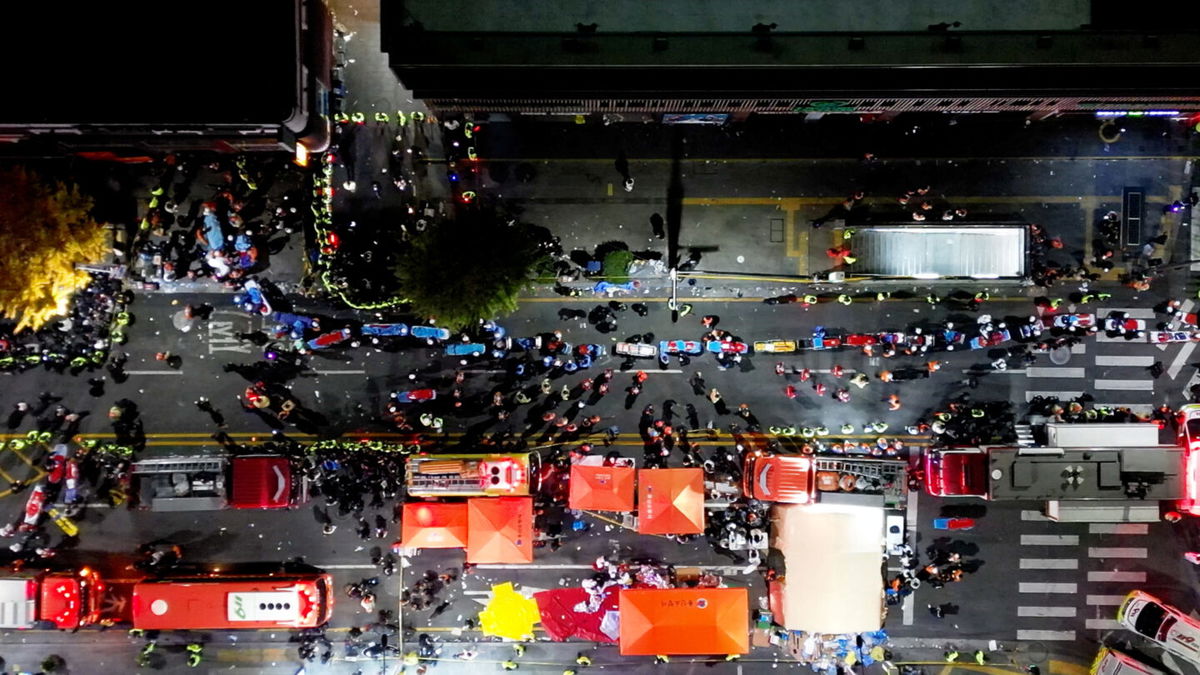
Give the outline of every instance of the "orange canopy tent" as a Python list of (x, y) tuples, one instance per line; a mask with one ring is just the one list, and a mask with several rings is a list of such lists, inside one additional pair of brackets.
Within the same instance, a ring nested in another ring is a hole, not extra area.
[(533, 525), (532, 497), (485, 497), (469, 499), (467, 503), (468, 514), (467, 563), (532, 563)]
[(746, 588), (693, 588), (689, 589), (649, 589), (621, 590), (619, 601), (620, 625), (619, 647), (622, 655), (742, 654), (749, 652), (749, 611), (748, 594)]
[(431, 549), (436, 548), (463, 548), (467, 547), (468, 531), (468, 520), (467, 505), (463, 503), (419, 502), (404, 503), (402, 515), (402, 532), (401, 545), (405, 548)]
[(629, 467), (591, 466), (576, 464), (571, 467), (569, 483), (569, 508), (574, 509), (583, 509), (613, 511), (632, 511), (634, 507), (635, 479), (635, 468)]
[(662, 469), (640, 470), (638, 477), (638, 505), (639, 509), (638, 532), (646, 534), (700, 534), (704, 532), (705, 515), (704, 508), (703, 471), (699, 467), (678, 469)]

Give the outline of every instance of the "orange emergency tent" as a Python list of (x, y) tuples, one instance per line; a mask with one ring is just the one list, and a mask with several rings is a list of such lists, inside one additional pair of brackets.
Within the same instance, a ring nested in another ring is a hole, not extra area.
[(410, 502), (404, 504), (402, 515), (402, 547), (423, 549), (442, 548), (463, 548), (467, 547), (468, 531), (468, 515), (466, 503)]
[(632, 511), (634, 507), (635, 481), (635, 469), (631, 467), (592, 466), (576, 464), (571, 467), (569, 483), (569, 508), (580, 509), (614, 511)]
[(467, 500), (468, 529), (466, 561), (472, 563), (532, 563), (533, 525), (532, 497), (486, 497)]
[(621, 590), (619, 601), (620, 625), (619, 647), (622, 655), (742, 654), (749, 652), (749, 611), (748, 594), (746, 588), (694, 588), (690, 589), (651, 589)]
[(705, 515), (704, 508), (703, 471), (699, 467), (678, 469), (662, 469), (640, 470), (638, 477), (638, 532), (648, 534), (700, 534), (704, 532)]

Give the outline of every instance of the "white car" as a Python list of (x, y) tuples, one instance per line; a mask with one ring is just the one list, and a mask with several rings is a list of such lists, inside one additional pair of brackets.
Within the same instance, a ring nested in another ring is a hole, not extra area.
[(644, 343), (618, 342), (614, 348), (614, 352), (619, 355), (642, 358), (652, 358), (658, 355), (658, 348), (653, 345)]
[(1185, 614), (1144, 592), (1135, 590), (1127, 596), (1118, 611), (1117, 621), (1126, 628), (1160, 645), (1164, 650), (1193, 664), (1200, 665), (1200, 623)]

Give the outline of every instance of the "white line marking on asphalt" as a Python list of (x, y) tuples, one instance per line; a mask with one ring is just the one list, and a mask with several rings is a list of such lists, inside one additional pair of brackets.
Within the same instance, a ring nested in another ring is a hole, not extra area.
[(1075, 631), (1034, 630), (1017, 630), (1017, 641), (1064, 641), (1075, 642)]
[(1120, 623), (1113, 619), (1087, 619), (1085, 623), (1088, 630), (1122, 630), (1123, 628)]
[[(906, 529), (906, 542), (915, 542), (917, 535), (918, 513), (918, 491), (909, 491), (907, 496), (905, 517), (907, 518)], [(913, 593), (908, 593), (902, 601), (902, 617), (903, 625), (912, 625), (914, 620), (914, 606), (915, 602)]]
[(962, 373), (972, 373), (977, 375), (981, 374), (994, 375), (1023, 375), (1027, 373), (1026, 369), (1016, 369), (994, 370), (975, 368), (970, 368), (968, 369), (962, 369)]
[(1147, 576), (1145, 572), (1135, 571), (1090, 571), (1088, 574), (1088, 582), (1124, 582), (1145, 583)]
[(1148, 342), (1148, 337), (1144, 334), (1140, 336), (1129, 339), (1124, 335), (1119, 334), (1114, 337), (1110, 337), (1106, 332), (1101, 332), (1094, 335), (1095, 342), (1104, 343), (1119, 343), (1144, 344)]
[(1032, 559), (1022, 558), (1020, 561), (1020, 569), (1061, 570), (1073, 570), (1078, 569), (1079, 561), (1076, 559)]
[(1148, 415), (1152, 413), (1155, 405), (1146, 403), (1109, 403), (1093, 402), (1093, 407), (1105, 407), (1114, 408), (1121, 407), (1128, 408), (1135, 413)]
[(1142, 535), (1148, 534), (1148, 523), (1091, 523), (1089, 526), (1089, 533), (1094, 534)]
[(1133, 319), (1152, 319), (1156, 316), (1153, 308), (1105, 308), (1096, 308), (1095, 315), (1098, 317), (1106, 317), (1112, 312), (1119, 312), (1127, 314), (1128, 318)]
[(1143, 367), (1148, 367), (1152, 365), (1156, 359), (1152, 356), (1125, 356), (1097, 355), (1095, 359), (1096, 366), (1120, 366)]
[(1120, 595), (1086, 595), (1086, 604), (1098, 606), (1118, 606), (1122, 604), (1126, 596)]
[(378, 566), (369, 564), (331, 564), (327, 565), (315, 564), (314, 566), (320, 569), (331, 570), (375, 570), (379, 569)]
[(1097, 379), (1093, 381), (1094, 389), (1136, 391), (1153, 391), (1155, 382), (1151, 379), (1139, 380), (1123, 380)]
[(1019, 593), (1031, 593), (1048, 594), (1052, 593), (1061, 594), (1077, 594), (1077, 583), (1052, 583), (1030, 582), (1020, 582), (1019, 587)]
[(1079, 542), (1079, 535), (1043, 535), (1021, 534), (1021, 545), (1036, 546), (1076, 546)]
[(1070, 354), (1085, 354), (1087, 350), (1087, 346), (1085, 342), (1081, 342), (1071, 345), (1070, 350)]
[(1170, 379), (1174, 380), (1188, 361), (1196, 347), (1197, 343), (1189, 340), (1180, 350), (1166, 371)]
[(1088, 547), (1088, 557), (1101, 559), (1110, 558), (1137, 559), (1143, 559), (1147, 558), (1147, 549), (1139, 547)]
[(362, 375), (366, 374), (366, 370), (315, 370), (313, 372), (319, 375)]
[(1022, 521), (1027, 521), (1050, 522), (1050, 519), (1041, 512), (1036, 510), (1021, 510), (1021, 517)]
[(1056, 397), (1062, 401), (1068, 401), (1072, 399), (1077, 398), (1084, 393), (1080, 391), (1027, 391), (1025, 395), (1027, 403), (1032, 401), (1034, 397), (1040, 396), (1044, 398)]
[(168, 376), (182, 376), (184, 373), (180, 370), (169, 370), (165, 371), (153, 370), (125, 370), (124, 373), (128, 375)]
[(1086, 375), (1086, 368), (1060, 367), (1031, 367), (1026, 370), (1028, 377), (1033, 378), (1043, 377), (1052, 378), (1084, 378)]
[(1069, 618), (1076, 616), (1076, 608), (1063, 606), (1018, 606), (1018, 617), (1046, 617)]

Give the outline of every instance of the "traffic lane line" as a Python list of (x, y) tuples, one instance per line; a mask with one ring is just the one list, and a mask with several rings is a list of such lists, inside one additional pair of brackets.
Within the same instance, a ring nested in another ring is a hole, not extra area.
[(185, 374), (182, 370), (170, 370), (166, 371), (148, 370), (125, 370), (123, 374), (130, 375), (155, 376), (181, 376)]

